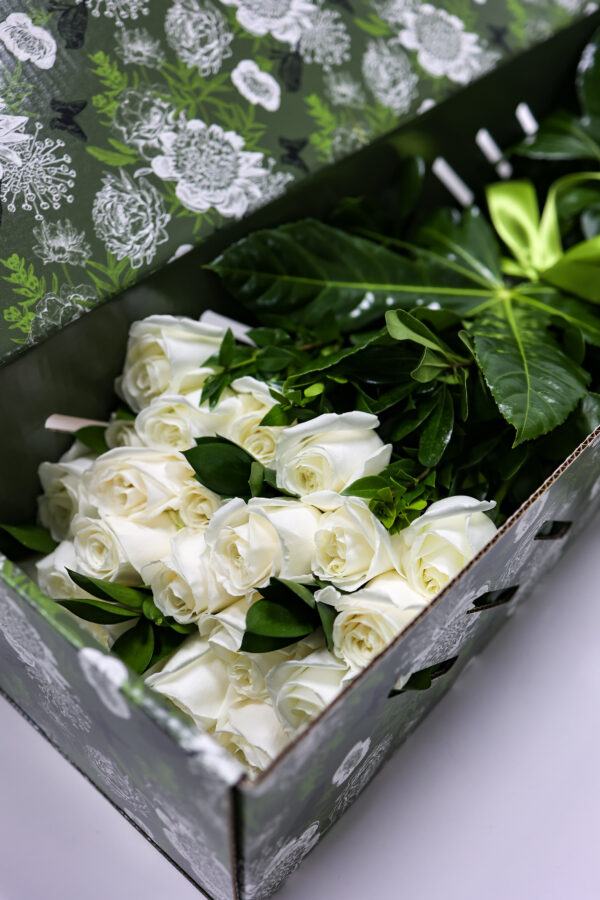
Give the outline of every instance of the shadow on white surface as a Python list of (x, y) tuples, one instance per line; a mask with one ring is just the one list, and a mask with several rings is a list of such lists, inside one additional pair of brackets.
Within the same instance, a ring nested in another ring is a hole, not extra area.
[[(281, 900), (438, 900), (599, 900), (600, 882), (597, 824), (600, 796), (598, 749), (600, 745), (600, 601), (600, 523), (597, 519), (475, 663), (278, 894)], [(186, 900), (202, 896), (5, 702), (0, 700), (0, 900)]]

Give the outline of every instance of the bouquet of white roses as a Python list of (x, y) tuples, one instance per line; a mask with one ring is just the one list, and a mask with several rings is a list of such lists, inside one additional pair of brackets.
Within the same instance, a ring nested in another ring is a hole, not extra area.
[[(80, 428), (74, 446), (58, 463), (42, 463), (39, 518), (58, 545), (37, 563), (39, 586), (95, 629), (96, 636), (235, 755), (254, 773), (268, 765), (291, 738), (327, 705), (364, 666), (388, 645), (497, 530), (486, 514), (495, 504), (461, 495), (433, 500), (433, 480), (404, 473), (407, 462), (391, 463), (392, 446), (378, 435), (379, 418), (366, 411), (325, 412), (308, 418), (300, 407), (290, 424), (269, 424), (280, 398), (281, 381), (242, 374), (224, 381), (221, 376), (262, 353), (249, 336), (239, 345), (230, 330), (184, 318), (155, 315), (132, 325), (123, 372), (115, 388), (130, 409), (119, 409), (107, 424)], [(383, 472), (400, 486), (408, 478), (413, 490), (404, 493), (404, 527), (388, 529), (363, 494)]]

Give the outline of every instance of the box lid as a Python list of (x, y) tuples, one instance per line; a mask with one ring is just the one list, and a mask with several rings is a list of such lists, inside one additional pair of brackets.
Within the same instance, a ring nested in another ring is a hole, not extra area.
[(395, 0), (173, 0), (167, 4), (142, 0), (4, 0), (0, 23), (0, 306), (0, 364), (4, 362), (204, 240), (209, 234), (252, 212), (306, 177), (421, 113), (510, 56), (567, 25), (586, 5), (579, 0), (476, 0), (448, 0), (442, 5)]

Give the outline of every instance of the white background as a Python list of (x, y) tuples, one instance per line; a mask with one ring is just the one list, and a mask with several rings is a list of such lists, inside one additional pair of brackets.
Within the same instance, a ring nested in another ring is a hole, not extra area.
[[(600, 815), (600, 518), (570, 549), (558, 565), (372, 783), (279, 893), (281, 900), (512, 900), (595, 900), (600, 897), (599, 819)], [(197, 900), (201, 895), (11, 708), (0, 699), (0, 900)]]

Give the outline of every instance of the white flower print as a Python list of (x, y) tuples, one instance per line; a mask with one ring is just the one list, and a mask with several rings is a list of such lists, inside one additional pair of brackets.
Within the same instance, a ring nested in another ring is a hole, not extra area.
[(368, 144), (372, 137), (372, 133), (367, 129), (363, 123), (358, 122), (350, 126), (338, 126), (333, 133), (331, 139), (330, 156), (331, 160), (335, 160), (340, 159)]
[(117, 658), (91, 647), (84, 647), (79, 650), (78, 657), (79, 663), (86, 679), (96, 692), (102, 702), (115, 716), (125, 719), (130, 718), (131, 712), (126, 699), (121, 692), (120, 688), (128, 679), (128, 672), (126, 666)]
[(303, 30), (311, 28), (313, 18), (319, 10), (312, 0), (220, 0), (226, 5), (234, 5), (237, 9), (237, 20), (244, 29), (252, 35), (263, 36), (270, 34), (278, 40), (296, 46), (301, 37)]
[(88, 745), (84, 747), (85, 754), (91, 762), (105, 787), (121, 801), (129, 806), (138, 815), (148, 813), (150, 808), (146, 798), (114, 761), (92, 746)]
[(38, 690), (45, 698), (45, 711), (62, 727), (71, 727), (78, 730), (89, 731), (92, 725), (91, 721), (72, 692), (69, 684), (59, 671), (56, 660), (51, 650), (44, 644), (38, 631), (29, 621), (19, 606), (2, 591), (0, 595), (0, 634), (14, 651), (24, 665), (29, 676), (36, 682)]
[(427, 72), (436, 77), (445, 76), (458, 84), (466, 84), (479, 74), (489, 69), (500, 55), (485, 50), (480, 43), (478, 35), (465, 31), (464, 23), (457, 17), (428, 3), (426, 3), (404, 13), (404, 28), (398, 33), (398, 38), (402, 45), (408, 49), (416, 51), (419, 64)]
[(131, 88), (122, 92), (119, 97), (119, 104), (115, 112), (112, 125), (124, 143), (133, 147), (143, 156), (147, 158), (159, 147), (161, 134), (172, 129), (175, 123), (175, 106), (156, 94), (161, 89), (157, 86), (138, 89)]
[(249, 900), (258, 900), (263, 897), (267, 897), (276, 891), (279, 887), (298, 867), (302, 861), (318, 842), (321, 836), (319, 830), (319, 821), (313, 823), (298, 837), (293, 839), (280, 848), (272, 858), (264, 871), (260, 876), (260, 881), (248, 885), (247, 896)]
[(373, 4), (376, 14), (384, 21), (391, 25), (403, 25), (406, 12), (416, 6), (416, 0), (374, 0)]
[(85, 238), (85, 233), (78, 231), (70, 220), (61, 220), (54, 222), (43, 221), (40, 225), (33, 228), (33, 235), (38, 243), (33, 246), (33, 252), (42, 259), (45, 264), (54, 263), (63, 263), (73, 265), (82, 265), (91, 256), (91, 249)]
[(17, 167), (21, 165), (21, 158), (15, 149), (15, 145), (23, 143), (32, 139), (31, 135), (23, 133), (23, 129), (28, 120), (26, 116), (0, 115), (0, 179), (2, 178), (3, 172), (3, 162), (10, 163)]
[(334, 785), (339, 786), (345, 782), (355, 770), (362, 761), (368, 752), (371, 744), (371, 739), (367, 738), (366, 740), (356, 743), (347, 754), (333, 776), (331, 781)]
[(151, 0), (84, 0), (92, 15), (96, 17), (103, 15), (108, 18), (114, 19), (116, 25), (121, 26), (125, 20), (132, 19), (134, 20), (141, 16), (149, 14)]
[(306, 63), (316, 63), (322, 65), (325, 69), (342, 64), (350, 59), (350, 47), (351, 39), (339, 12), (333, 10), (320, 8), (312, 18), (310, 28), (303, 28), (298, 45), (298, 51)]
[(35, 135), (28, 135), (29, 140), (17, 144), (18, 149), (13, 145), (14, 154), (9, 158), (4, 157), (2, 182), (0, 186), (0, 199), (7, 204), (7, 211), (15, 212), (18, 203), (23, 210), (33, 210), (38, 221), (43, 219), (42, 211), (51, 209), (59, 210), (62, 200), (72, 204), (74, 198), (70, 191), (74, 187), (76, 173), (74, 169), (70, 168), (71, 158), (69, 154), (58, 155), (59, 151), (65, 146), (63, 140), (47, 138), (39, 141), (38, 136), (43, 126), (38, 122), (35, 126)]
[(363, 75), (369, 89), (377, 101), (397, 114), (407, 113), (417, 93), (418, 78), (412, 69), (408, 56), (395, 40), (387, 42), (380, 39), (369, 42), (362, 60)]
[(275, 111), (279, 108), (281, 99), (281, 89), (276, 79), (267, 72), (263, 72), (253, 60), (246, 59), (240, 61), (231, 73), (231, 78), (233, 83), (243, 97), (248, 100), (251, 104), (263, 106), (267, 111)]
[(344, 106), (352, 108), (363, 108), (366, 104), (366, 97), (364, 91), (360, 82), (356, 81), (349, 72), (342, 71), (338, 72), (330, 71), (325, 74), (325, 89), (328, 97), (331, 103), (336, 106)]
[(78, 700), (73, 694), (70, 686), (57, 670), (54, 677), (47, 681), (38, 680), (39, 687), (47, 702), (46, 709), (50, 716), (59, 726), (89, 733), (92, 727), (92, 721), (82, 708)]
[(331, 822), (336, 821), (358, 796), (376, 773), (382, 764), (392, 742), (392, 736), (388, 735), (383, 740), (356, 768), (349, 779), (341, 781), (347, 785), (336, 800), (329, 816)]
[(185, 817), (176, 809), (169, 805), (163, 804), (162, 808), (157, 808), (156, 813), (162, 824), (164, 834), (176, 851), (188, 864), (203, 886), (216, 898), (229, 897), (231, 892), (232, 877), (225, 867), (216, 856), (205, 844), (202, 834), (194, 823)]
[(183, 256), (193, 250), (193, 244), (189, 244), (185, 243), (177, 247), (175, 251), (168, 261), (170, 263)]
[(11, 53), (20, 61), (30, 61), (40, 69), (50, 69), (54, 64), (56, 56), (56, 43), (50, 32), (44, 28), (34, 25), (30, 17), (22, 13), (12, 13), (0, 25), (0, 39)]
[(48, 680), (58, 671), (56, 659), (50, 650), (43, 642), (39, 633), (29, 621), (25, 614), (13, 600), (0, 587), (0, 634), (10, 646), (24, 664), (41, 678)]
[(123, 170), (117, 175), (110, 173), (104, 176), (102, 189), (97, 193), (93, 205), (92, 216), (96, 232), (99, 238), (104, 241), (109, 252), (113, 253), (119, 260), (129, 257), (131, 268), (139, 268), (143, 263), (150, 264), (156, 252), (157, 246), (169, 240), (165, 228), (171, 217), (165, 210), (163, 199), (157, 189), (144, 177), (140, 177), (137, 182)]
[(115, 38), (115, 50), (125, 64), (139, 65), (149, 68), (159, 68), (165, 62), (165, 56), (159, 40), (155, 40), (147, 29), (141, 27), (130, 29), (121, 28)]
[(265, 172), (262, 166), (263, 153), (244, 151), (244, 138), (232, 131), (225, 131), (217, 124), (208, 126), (200, 120), (189, 120), (178, 131), (165, 133), (162, 138), (164, 154), (152, 159), (152, 169), (161, 179), (177, 181), (176, 194), (181, 203), (187, 208), (201, 213), (213, 208), (223, 215), (239, 218), (245, 214), (252, 198), (258, 199)]
[(165, 30), (168, 42), (183, 62), (189, 66), (196, 66), (202, 76), (214, 75), (220, 70), (224, 60), (232, 55), (231, 44), (233, 36), (222, 13), (213, 3), (196, 0), (176, 0), (167, 13), (165, 21)]
[(63, 284), (58, 294), (48, 292), (37, 302), (33, 310), (35, 316), (31, 323), (30, 331), (27, 337), (27, 344), (32, 345), (36, 344), (43, 338), (79, 318), (85, 310), (90, 308), (98, 300), (96, 291), (92, 286), (83, 284), (75, 286)]

